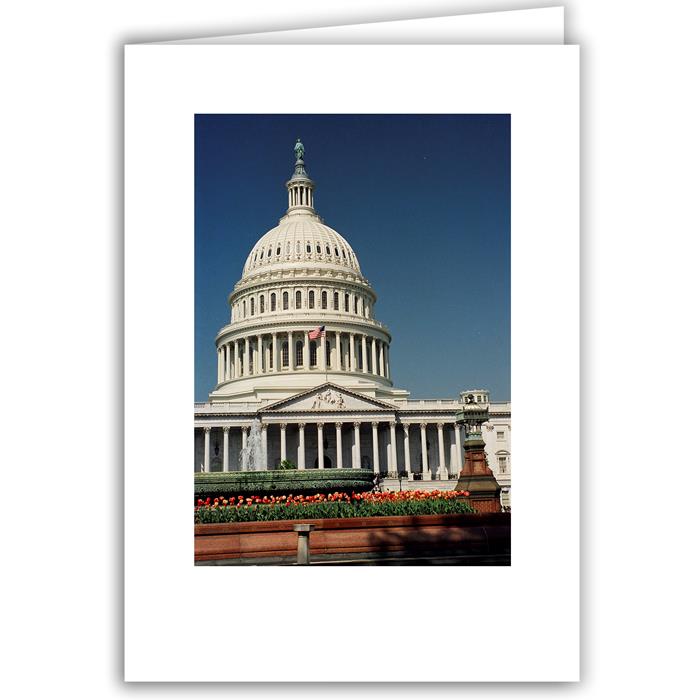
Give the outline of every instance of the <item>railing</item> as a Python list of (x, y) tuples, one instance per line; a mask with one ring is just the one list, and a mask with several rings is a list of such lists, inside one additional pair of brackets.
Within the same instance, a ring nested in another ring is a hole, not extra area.
[[(252, 327), (277, 323), (297, 323), (313, 325), (328, 325), (332, 323), (344, 324), (353, 323), (377, 328), (390, 334), (387, 326), (376, 319), (364, 317), (358, 314), (344, 313), (319, 309), (310, 311), (302, 310), (288, 310), (281, 312), (266, 312), (252, 316), (248, 316), (244, 319), (238, 319), (220, 328), (217, 333), (217, 338), (223, 331), (242, 331)], [(277, 332), (284, 333), (287, 329), (281, 329)], [(349, 330), (339, 330), (345, 333)], [(334, 328), (327, 331), (334, 332)]]

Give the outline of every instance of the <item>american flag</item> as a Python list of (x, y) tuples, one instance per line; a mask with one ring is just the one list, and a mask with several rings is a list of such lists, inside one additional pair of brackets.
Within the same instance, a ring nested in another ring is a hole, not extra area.
[(309, 332), (309, 339), (314, 340), (320, 337), (325, 339), (325, 326), (320, 326), (315, 329)]

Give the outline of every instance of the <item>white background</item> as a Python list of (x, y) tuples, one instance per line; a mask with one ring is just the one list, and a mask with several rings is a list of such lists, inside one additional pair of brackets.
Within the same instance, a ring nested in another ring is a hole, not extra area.
[[(79, 2), (17, 4), (14, 16), (5, 16), (2, 49), (5, 94), (12, 98), (2, 113), (3, 233), (2, 280), (8, 338), (4, 343), (5, 445), (6, 478), (5, 526), (4, 618), (6, 683), (24, 696), (114, 697), (143, 691), (121, 685), (121, 559), (120, 546), (121, 374), (120, 45), (126, 41), (304, 26), (321, 16), (325, 23), (531, 6), (525, 2), (416, 2), (409, 1), (263, 2), (231, 10), (220, 2), (141, 2), (102, 4)], [(688, 2), (643, 3), (592, 1), (568, 4), (568, 40), (583, 45), (582, 292), (583, 379), (582, 452), (582, 684), (518, 687), (523, 693), (600, 697), (604, 693), (644, 697), (693, 692), (698, 580), (691, 571), (696, 545), (688, 536), (697, 529), (692, 496), (697, 486), (694, 420), (697, 414), (696, 319), (698, 112), (695, 67), (698, 63), (695, 6)], [(226, 687), (152, 686), (149, 691), (168, 697), (232, 691)], [(394, 688), (395, 695), (464, 694), (465, 688)], [(509, 696), (516, 688), (490, 685), (468, 688), (474, 696)], [(295, 686), (286, 692), (327, 694), (329, 689)], [(656, 498), (651, 487), (662, 482), (669, 485), (668, 495)], [(352, 695), (359, 690), (347, 685), (332, 691)], [(465, 632), (464, 654), (475, 639)]]
[[(149, 46), (128, 46), (126, 57), (126, 306), (126, 638), (127, 680), (394, 680), (576, 680), (578, 676), (578, 138), (578, 48), (573, 46), (294, 46), (294, 62), (314, 67), (314, 81), (325, 89), (306, 91), (287, 77), (288, 46)], [(325, 568), (310, 575), (297, 569), (192, 567), (191, 479), (193, 354), (193, 113), (279, 112), (290, 112), (511, 114), (512, 398), (517, 426), (512, 442), (522, 468), (514, 477), (513, 567)], [(479, 642), (459, 664), (446, 665), (444, 653), (461, 645), (461, 630), (478, 630)], [(540, 396), (546, 396), (559, 410), (548, 417), (547, 449), (542, 450)], [(313, 651), (313, 671), (285, 648), (291, 641)], [(198, 654), (201, 622), (212, 620), (206, 654)], [(382, 662), (352, 665), (343, 652), (350, 649)], [(422, 653), (419, 639), (440, 636), (438, 648)], [(170, 505), (162, 508), (141, 508), (148, 497)], [(406, 656), (418, 654), (422, 662), (406, 665)], [(553, 498), (554, 489), (570, 495), (569, 499)], [(143, 348), (168, 348), (154, 355)]]

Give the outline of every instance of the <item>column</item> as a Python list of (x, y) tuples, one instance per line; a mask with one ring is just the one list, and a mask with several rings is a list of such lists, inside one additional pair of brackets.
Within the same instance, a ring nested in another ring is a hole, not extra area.
[(268, 470), (267, 449), (267, 434), (268, 424), (261, 424), (261, 448), (263, 463), (259, 468), (264, 470)]
[(391, 420), (389, 424), (390, 428), (391, 450), (391, 457), (390, 470), (395, 473), (398, 473), (397, 458), (396, 428), (396, 422)]
[(246, 337), (245, 340), (244, 350), (243, 365), (243, 375), (244, 377), (249, 375), (249, 371), (250, 367), (249, 365), (250, 347), (249, 337)]
[(372, 374), (378, 374), (377, 362), (376, 343), (376, 338), (372, 336), (372, 348), (371, 352), (372, 358)]
[(422, 461), (422, 477), (424, 481), (431, 480), (431, 474), (428, 463), (427, 443), (426, 434), (426, 423), (420, 423), (421, 437)]
[(443, 423), (438, 423), (437, 426), (438, 432), (439, 468), (438, 479), (447, 479), (447, 472), (446, 465), (444, 457), (444, 446)]
[(310, 368), (310, 346), (309, 335), (308, 331), (304, 331), (304, 369), (308, 371)]
[[(326, 337), (323, 335), (321, 335), (318, 340), (319, 346), (317, 352), (317, 357), (318, 365), (321, 370), (325, 372), (327, 368)], [(320, 351), (320, 355), (318, 354)]]
[(362, 339), (362, 369), (363, 373), (368, 373), (367, 358), (367, 336), (363, 334)]
[(389, 345), (387, 342), (385, 350), (386, 371), (386, 375), (387, 379), (391, 380), (390, 366), (389, 357)]
[(342, 422), (335, 422), (336, 432), (336, 468), (343, 468), (342, 465)]
[(258, 373), (262, 374), (265, 368), (264, 355), (263, 347), (262, 334), (258, 334), (258, 350), (257, 367)]
[(229, 344), (225, 343), (223, 346), (223, 377), (224, 381), (230, 380), (229, 372), (230, 350)]
[(454, 425), (455, 449), (456, 463), (454, 472), (458, 474), (462, 468), (462, 454), (461, 437), (461, 433), (460, 426), (455, 423)]
[(229, 469), (229, 434), (230, 426), (223, 426), (223, 471), (228, 473)]
[(340, 371), (342, 366), (341, 352), (340, 333), (337, 331), (335, 331), (335, 365), (334, 369), (337, 371)]
[(410, 452), (410, 447), (409, 434), (410, 424), (403, 424), (404, 434), (404, 467), (407, 475), (407, 479), (411, 479)]
[(379, 358), (378, 363), (379, 375), (383, 377), (385, 376), (384, 359), (384, 344), (381, 340), (379, 343)]
[(324, 468), (324, 464), (323, 435), (323, 430), (324, 424), (320, 422), (321, 423), (317, 423), (317, 444), (318, 466), (319, 470)]
[(361, 422), (354, 422), (354, 433), (353, 456), (353, 468), (360, 468), (360, 428)]
[(350, 371), (356, 371), (355, 356), (355, 334), (351, 333), (349, 336), (350, 340), (350, 368), (349, 366)]
[(234, 347), (233, 370), (233, 377), (236, 378), (240, 377), (239, 358), (239, 352), (238, 339), (234, 343)]
[(372, 422), (373, 457), (373, 468), (374, 472), (378, 474), (380, 471), (379, 459), (378, 438), (378, 422), (374, 421), (376, 422)]
[(210, 437), (211, 427), (204, 427), (204, 471), (209, 473), (210, 469)]
[(295, 364), (295, 349), (293, 346), (293, 334), (290, 330), (287, 334), (288, 340), (288, 370), (293, 371)]
[(220, 347), (218, 350), (218, 354), (217, 377), (217, 383), (221, 383), (223, 378), (223, 373), (222, 369), (223, 365), (222, 358), (222, 350)]
[(277, 333), (272, 333), (272, 345), (273, 367), (273, 371), (278, 373), (279, 369), (279, 361), (278, 352), (277, 337)]
[(299, 433), (299, 438), (298, 461), (298, 469), (305, 469), (305, 423), (298, 423)]
[(287, 459), (286, 444), (286, 424), (282, 423), (280, 426), (280, 457), (281, 463)]

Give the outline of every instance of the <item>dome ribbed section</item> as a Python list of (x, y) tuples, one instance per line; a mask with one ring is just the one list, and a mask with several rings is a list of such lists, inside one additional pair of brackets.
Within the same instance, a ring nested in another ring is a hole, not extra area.
[(245, 263), (241, 282), (251, 275), (313, 264), (327, 269), (329, 268), (361, 275), (359, 263), (355, 254), (350, 245), (338, 232), (321, 222), (317, 215), (297, 215), (283, 217), (280, 224), (263, 235), (254, 246)]

